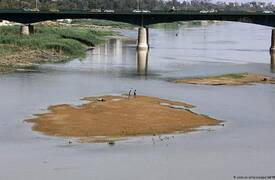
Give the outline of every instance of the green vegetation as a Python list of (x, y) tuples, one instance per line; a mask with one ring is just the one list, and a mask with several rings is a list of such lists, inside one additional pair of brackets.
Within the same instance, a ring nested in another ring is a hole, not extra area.
[(70, 59), (77, 57), (84, 57), (86, 53), (85, 52), (88, 47), (94, 46), (99, 44), (105, 42), (103, 37), (109, 35), (114, 34), (110, 31), (94, 30), (86, 28), (72, 27), (52, 27), (36, 26), (34, 34), (28, 36), (24, 35), (20, 35), (20, 26), (4, 26), (0, 28), (0, 72), (6, 72), (18, 67), (24, 67), (24, 68), (33, 66), (33, 64), (49, 62), (63, 62)]
[(217, 77), (223, 77), (235, 79), (240, 79), (244, 78), (249, 74), (247, 73), (236, 73), (232, 74), (227, 74), (220, 76)]
[[(62, 52), (67, 55), (72, 57), (83, 56), (85, 55), (85, 49), (89, 46), (94, 46), (105, 41), (100, 36), (106, 35), (110, 35), (110, 32), (106, 32), (102, 33), (103, 32), (88, 29), (80, 28), (75, 28), (53, 27), (37, 27), (34, 35), (24, 36), (20, 35), (20, 26), (10, 26), (8, 27), (0, 27), (0, 44), (11, 45), (18, 47), (24, 47), (32, 49), (49, 50), (54, 50), (57, 52)], [(1, 49), (0, 54), (8, 52), (5, 51), (13, 51), (6, 47), (5, 49)]]
[(0, 63), (0, 74), (3, 72), (10, 72), (14, 70), (14, 67), (10, 65), (1, 65)]

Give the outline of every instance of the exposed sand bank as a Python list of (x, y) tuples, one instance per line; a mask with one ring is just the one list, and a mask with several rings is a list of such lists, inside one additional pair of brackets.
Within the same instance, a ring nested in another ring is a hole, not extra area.
[[(85, 98), (89, 103), (77, 107), (66, 105), (51, 106), (48, 108), (49, 112), (44, 114), (39, 114), (33, 119), (25, 120), (28, 122), (34, 123), (32, 130), (49, 135), (67, 137), (74, 137), (82, 139), (89, 138), (96, 140), (106, 140), (110, 138), (119, 138), (142, 135), (154, 135), (179, 132), (187, 132), (192, 130), (201, 126), (216, 125), (220, 123), (221, 121), (202, 115), (191, 112), (188, 108), (192, 108), (194, 106), (184, 103), (178, 102), (174, 102), (162, 99), (151, 97), (141, 96), (129, 98), (120, 96), (105, 96), (101, 97), (95, 97)], [(98, 101), (102, 98), (105, 101)]]
[(236, 74), (227, 74), (219, 76), (207, 77), (198, 78), (188, 79), (176, 80), (172, 82), (179, 83), (193, 84), (208, 85), (216, 85), (214, 86), (223, 85), (247, 85), (255, 83), (271, 84), (275, 84), (275, 78), (263, 75), (248, 73), (240, 73)]

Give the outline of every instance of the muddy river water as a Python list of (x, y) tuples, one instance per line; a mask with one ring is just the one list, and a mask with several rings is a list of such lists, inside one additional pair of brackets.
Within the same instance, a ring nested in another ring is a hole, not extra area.
[[(226, 180), (234, 179), (234, 176), (275, 176), (275, 85), (222, 86), (218, 87), (197, 85), (174, 84), (168, 81), (179, 78), (197, 76), (215, 75), (238, 72), (252, 72), (275, 76), (270, 67), (270, 56), (268, 51), (270, 44), (271, 28), (249, 24), (225, 22), (201, 26), (182, 26), (176, 29), (150, 29), (150, 51), (136, 54), (135, 41), (127, 39), (110, 39), (107, 44), (103, 45), (88, 53), (87, 57), (81, 60), (77, 59), (65, 64), (44, 65), (39, 68), (37, 72), (29, 73), (14, 73), (0, 76), (0, 180), (16, 180), (20, 179), (31, 180), (58, 180), (62, 179), (71, 180), (89, 180), (93, 179), (104, 180), (141, 180), (180, 180), (185, 179)], [(211, 127), (204, 127), (199, 131), (178, 135), (172, 135), (157, 137), (140, 137), (117, 142), (112, 146), (106, 144), (82, 143), (66, 138), (61, 138), (44, 135), (31, 130), (31, 125), (22, 121), (36, 113), (43, 112), (50, 105), (67, 103), (80, 104), (80, 99), (86, 96), (109, 95), (115, 95), (128, 92), (130, 88), (137, 89), (138, 94), (163, 98), (177, 101), (181, 101), (195, 105), (194, 111), (225, 121), (225, 126)], [(126, 30), (121, 33), (133, 38), (136, 37), (136, 31)], [(69, 145), (68, 141), (74, 142)]]

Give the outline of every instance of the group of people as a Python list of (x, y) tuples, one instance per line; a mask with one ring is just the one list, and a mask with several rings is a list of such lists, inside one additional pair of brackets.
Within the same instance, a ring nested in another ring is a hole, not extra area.
[[(128, 94), (128, 98), (130, 98), (132, 93), (132, 89), (131, 88)], [(133, 95), (135, 98), (137, 94), (136, 95), (137, 90), (134, 90)]]

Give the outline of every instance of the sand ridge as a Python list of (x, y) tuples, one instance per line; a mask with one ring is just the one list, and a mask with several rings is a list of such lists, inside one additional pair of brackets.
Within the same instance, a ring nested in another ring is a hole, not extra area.
[(61, 105), (51, 106), (48, 108), (49, 112), (43, 114), (39, 114), (33, 119), (25, 120), (28, 122), (33, 123), (33, 130), (49, 135), (65, 137), (88, 138), (106, 137), (110, 138), (111, 137), (115, 138), (124, 137), (144, 135), (154, 135), (190, 131), (201, 126), (218, 125), (221, 121), (202, 115), (191, 112), (189, 109), (193, 107), (192, 105), (180, 102), (175, 102), (158, 98), (145, 96), (140, 96), (128, 98), (127, 96), (103, 96), (101, 97), (95, 97), (83, 98), (89, 102), (77, 107), (69, 105)]
[(206, 85), (211, 85), (215, 86), (224, 85), (250, 85), (254, 83), (269, 84), (275, 84), (275, 78), (269, 76), (257, 74), (249, 73), (239, 73), (235, 74), (227, 74), (219, 76), (208, 77), (196, 78), (186, 79), (176, 80), (172, 82), (179, 83), (193, 84)]

